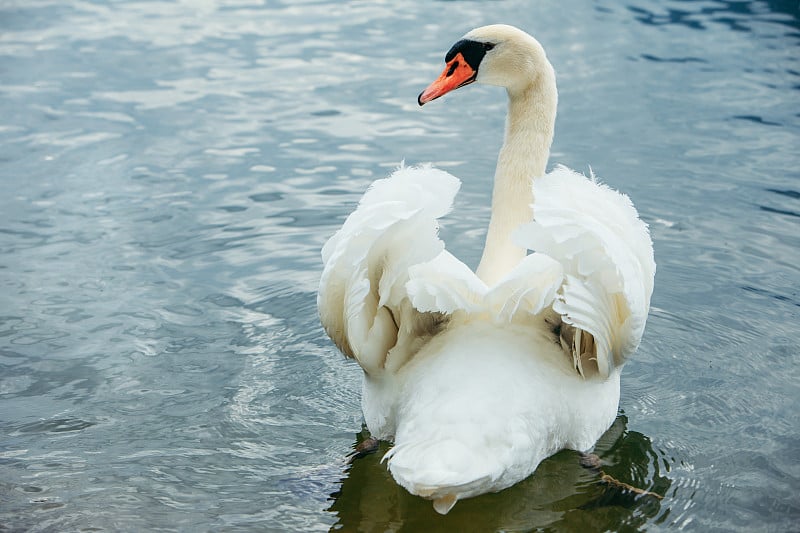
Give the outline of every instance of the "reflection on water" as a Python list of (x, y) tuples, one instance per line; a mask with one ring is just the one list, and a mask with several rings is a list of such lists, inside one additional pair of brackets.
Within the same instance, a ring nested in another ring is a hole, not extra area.
[[(581, 466), (578, 452), (563, 451), (541, 463), (534, 475), (507, 490), (461, 501), (444, 517), (435, 512), (430, 501), (411, 495), (394, 482), (381, 458), (390, 447), (384, 442), (378, 452), (355, 460), (347, 469), (338, 491), (331, 495), (332, 503), (328, 511), (336, 514), (337, 522), (330, 530), (361, 531), (524, 531), (540, 528), (551, 528), (563, 531), (618, 531), (625, 528), (638, 528), (648, 523), (662, 523), (670, 514), (670, 507), (676, 495), (667, 476), (670, 468), (669, 461), (655, 450), (649, 438), (642, 434), (627, 429), (627, 416), (621, 415), (596, 445), (594, 453), (601, 458), (603, 471), (617, 480), (668, 497), (663, 500), (650, 496), (635, 494), (601, 482), (598, 473)], [(365, 428), (358, 436), (357, 444), (369, 436)]]
[(670, 5), (654, 7), (627, 6), (638, 21), (645, 24), (657, 26), (666, 25), (681, 25), (694, 30), (707, 30), (710, 25), (721, 24), (733, 31), (751, 32), (754, 23), (758, 24), (760, 17), (770, 12), (784, 16), (771, 18), (771, 22), (782, 24), (795, 29), (800, 27), (797, 20), (799, 8), (795, 1), (775, 0), (769, 2), (751, 1), (733, 1), (711, 2), (679, 1)]
[[(0, 3), (0, 531), (126, 530), (317, 531), (339, 528), (430, 530), (448, 524), (497, 528), (788, 531), (800, 523), (798, 325), (800, 321), (800, 159), (800, 6), (795, 0), (598, 0), (383, 2), (316, 0), (33, 1)], [(355, 462), (342, 480), (343, 460), (360, 425), (360, 369), (340, 356), (320, 327), (315, 307), (321, 247), (351, 211), (370, 182), (400, 163), (434, 162), (463, 179), (462, 191), (441, 230), (451, 252), (475, 266), (483, 243), (492, 173), (503, 130), (505, 95), (485, 86), (454, 95), (447, 105), (418, 108), (415, 96), (440, 72), (444, 50), (472, 26), (511, 20), (542, 40), (557, 71), (560, 102), (552, 162), (587, 170), (630, 195), (653, 234), (658, 269), (652, 309), (641, 348), (623, 371), (620, 407), (626, 412), (598, 446), (608, 472), (622, 481), (666, 495), (663, 501), (633, 496), (602, 484), (567, 451), (545, 462), (534, 476), (501, 493), (460, 502), (447, 517), (434, 516), (430, 503), (410, 496), (391, 480), (377, 454)]]

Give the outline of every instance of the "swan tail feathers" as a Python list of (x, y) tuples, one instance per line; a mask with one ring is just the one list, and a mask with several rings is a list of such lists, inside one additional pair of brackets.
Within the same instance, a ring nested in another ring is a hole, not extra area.
[(441, 514), (449, 512), (458, 500), (474, 495), (480, 488), (493, 482), (494, 478), (487, 469), (487, 458), (479, 456), (470, 446), (453, 438), (444, 440), (433, 445), (428, 442), (407, 443), (393, 447), (383, 458), (388, 464), (389, 471), (397, 482), (412, 494), (433, 500), (434, 509)]
[(433, 500), (433, 506), (436, 512), (440, 514), (445, 515), (454, 507), (458, 500), (457, 496), (453, 494), (448, 494)]

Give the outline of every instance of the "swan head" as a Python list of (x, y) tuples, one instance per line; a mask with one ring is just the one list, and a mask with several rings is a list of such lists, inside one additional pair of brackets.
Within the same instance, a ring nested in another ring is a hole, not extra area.
[(527, 33), (513, 26), (498, 24), (476, 28), (470, 31), (452, 46), (445, 56), (446, 66), (439, 78), (427, 87), (418, 97), (418, 105), (423, 105), (451, 91), (474, 82), (504, 87), (512, 94), (522, 91), (534, 83), (544, 72), (554, 77), (551, 66), (540, 43)]

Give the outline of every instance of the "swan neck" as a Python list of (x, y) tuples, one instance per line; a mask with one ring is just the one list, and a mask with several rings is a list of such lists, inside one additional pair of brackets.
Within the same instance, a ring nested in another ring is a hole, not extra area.
[(557, 103), (557, 95), (554, 75), (551, 67), (533, 83), (519, 91), (508, 90), (509, 100), (504, 142), (499, 154), (494, 181), (490, 221), (483, 255), (476, 274), (489, 286), (493, 285), (511, 271), (527, 255), (527, 250), (513, 243), (512, 234), (519, 226), (532, 220), (533, 181), (545, 173), (553, 136)]

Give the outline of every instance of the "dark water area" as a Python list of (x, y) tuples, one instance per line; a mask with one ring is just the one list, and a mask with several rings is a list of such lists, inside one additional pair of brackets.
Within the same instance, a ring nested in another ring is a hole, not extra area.
[[(357, 531), (637, 531), (791, 531), (800, 523), (800, 345), (800, 6), (794, 1), (601, 1), (293, 2), (229, 0), (147, 2), (14, 0), (0, 4), (0, 530)], [(352, 210), (368, 185), (401, 163), (433, 162), (464, 181), (454, 212), (443, 221), (442, 234), (450, 251), (474, 267), (479, 258), (488, 216), (488, 196), (504, 121), (505, 95), (497, 88), (473, 87), (420, 110), (415, 97), (439, 72), (448, 46), (472, 27), (495, 22), (514, 23), (540, 39), (557, 71), (560, 102), (551, 162), (594, 173), (631, 197), (652, 232), (658, 268), (651, 314), (640, 350), (623, 371), (619, 418), (595, 448), (609, 475), (665, 497), (638, 496), (608, 485), (566, 450), (547, 460), (532, 477), (505, 491), (461, 502), (444, 518), (394, 484), (377, 453), (348, 464), (346, 458), (362, 434), (359, 368), (336, 351), (318, 323), (315, 299), (321, 267), (319, 249)]]

